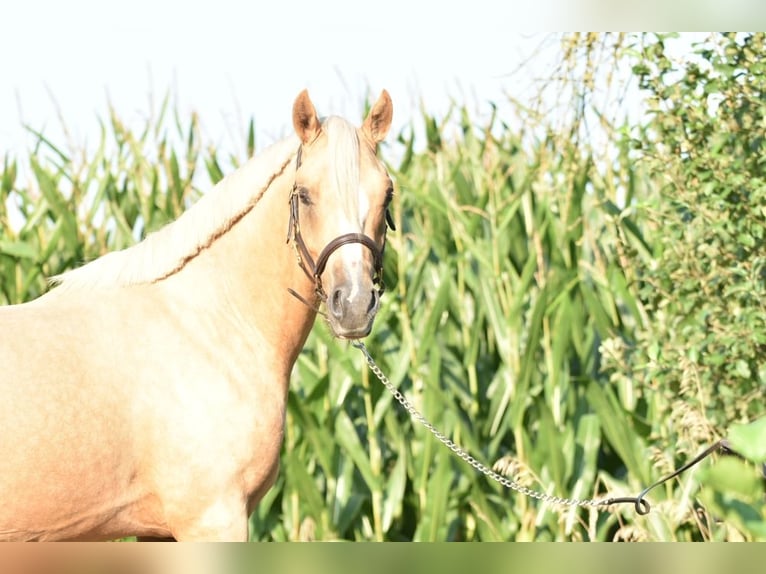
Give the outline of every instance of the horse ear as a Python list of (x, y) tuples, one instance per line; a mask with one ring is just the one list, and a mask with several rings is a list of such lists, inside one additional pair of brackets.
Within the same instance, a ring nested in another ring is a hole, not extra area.
[(321, 129), (321, 125), (314, 106), (309, 97), (308, 91), (304, 89), (298, 96), (295, 101), (293, 107), (293, 123), (296, 133), (304, 144), (308, 144), (318, 136)]
[(392, 101), (387, 91), (383, 90), (379, 98), (364, 121), (362, 126), (362, 130), (366, 137), (375, 144), (377, 144), (385, 139), (391, 125), (393, 113), (393, 108)]

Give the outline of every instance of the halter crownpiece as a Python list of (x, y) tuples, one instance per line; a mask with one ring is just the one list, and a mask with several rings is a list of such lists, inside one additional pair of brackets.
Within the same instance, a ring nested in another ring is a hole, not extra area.
[[(328, 243), (323, 249), (315, 262), (308, 249), (301, 233), (299, 215), (299, 196), (297, 183), (294, 183), (289, 200), (290, 208), (287, 238), (288, 244), (292, 238), (298, 264), (307, 276), (315, 285), (315, 292), (321, 301), (326, 301), (328, 297), (322, 285), (321, 276), (325, 269), (330, 256), (338, 249), (347, 244), (358, 243), (368, 248), (372, 252), (374, 273), (373, 282), (379, 294), (384, 291), (383, 274), (383, 249), (379, 248), (375, 241), (363, 233), (347, 233), (339, 236)], [(301, 164), (302, 154), (302, 146), (300, 146), (296, 154), (296, 173)], [(303, 302), (309, 304), (292, 289), (287, 290)], [(387, 221), (391, 219), (387, 210), (386, 215)]]

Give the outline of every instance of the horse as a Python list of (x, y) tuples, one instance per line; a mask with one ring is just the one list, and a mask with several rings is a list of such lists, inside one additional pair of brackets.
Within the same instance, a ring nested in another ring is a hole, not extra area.
[(368, 336), (380, 304), (382, 266), (393, 181), (377, 152), (390, 128), (393, 110), (390, 96), (384, 89), (359, 128), (336, 115), (320, 119), (306, 89), (296, 97), (292, 109), (293, 134), (269, 146), (218, 183), (174, 221), (129, 248), (107, 254), (52, 279), (52, 288), (34, 301), (0, 308), (0, 502), (0, 540), (107, 540), (129, 537), (186, 541), (247, 541), (249, 515), (277, 477), (291, 370), (320, 311), (335, 338), (353, 340)]

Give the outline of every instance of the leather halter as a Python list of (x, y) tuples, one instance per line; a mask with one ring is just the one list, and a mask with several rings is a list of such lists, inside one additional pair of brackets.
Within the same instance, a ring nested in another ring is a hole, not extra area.
[[(376, 289), (380, 295), (384, 291), (383, 277), (383, 253), (386, 243), (381, 250), (374, 240), (362, 233), (347, 233), (339, 236), (328, 243), (320, 253), (315, 262), (308, 249), (301, 233), (299, 217), (299, 198), (297, 182), (293, 186), (289, 199), (290, 211), (287, 238), (288, 244), (292, 238), (298, 264), (307, 276), (315, 285), (315, 292), (321, 301), (326, 301), (328, 297), (323, 287), (321, 277), (325, 269), (330, 256), (338, 249), (347, 244), (358, 243), (364, 245), (372, 252), (374, 273), (373, 281)], [(296, 155), (296, 173), (301, 164), (302, 151), (302, 145)], [(292, 289), (287, 290), (306, 304), (309, 304)], [(387, 215), (387, 220), (391, 217)]]

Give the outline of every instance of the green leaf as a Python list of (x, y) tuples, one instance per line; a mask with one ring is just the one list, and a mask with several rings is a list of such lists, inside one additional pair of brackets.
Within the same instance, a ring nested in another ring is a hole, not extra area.
[(255, 123), (254, 118), (251, 117), (248, 126), (247, 138), (246, 149), (246, 158), (251, 158), (255, 153)]
[(385, 496), (383, 504), (383, 512), (382, 523), (383, 531), (386, 532), (390, 529), (393, 519), (402, 513), (402, 503), (405, 491), (407, 474), (406, 476), (406, 444), (403, 439), (399, 444), (398, 451), (401, 455), (397, 457), (397, 460), (389, 476), (385, 486)]
[(423, 311), (427, 313), (423, 321), (423, 326), (422, 335), (418, 343), (417, 359), (418, 363), (422, 362), (425, 358), (432, 350), (432, 340), (439, 331), (439, 325), (449, 301), (452, 282), (452, 270), (445, 265), (441, 271), (438, 281), (439, 286), (434, 298), (432, 305)]
[(320, 491), (314, 479), (307, 470), (305, 463), (296, 450), (285, 453), (285, 471), (290, 488), (299, 494), (300, 499), (307, 505), (307, 510), (310, 515), (316, 519), (318, 525), (322, 523), (320, 519), (326, 508)]
[(34, 246), (27, 242), (18, 240), (14, 241), (10, 240), (0, 240), (0, 253), (2, 253), (10, 256), (34, 261), (37, 259), (38, 251)]
[(728, 434), (728, 439), (733, 449), (747, 459), (755, 463), (762, 463), (766, 462), (766, 415), (748, 424), (741, 424), (733, 425)]
[(736, 496), (748, 501), (757, 501), (761, 492), (760, 479), (750, 466), (742, 461), (732, 457), (723, 457), (712, 466), (700, 472), (700, 482), (730, 496)]
[(609, 442), (625, 464), (629, 473), (642, 482), (649, 482), (647, 467), (640, 439), (632, 430), (632, 426), (611, 389), (601, 387), (595, 381), (588, 386), (587, 395), (588, 401), (598, 417), (603, 431)]
[(336, 421), (336, 431), (335, 435), (336, 439), (354, 463), (364, 479), (370, 491), (378, 491), (381, 487), (379, 478), (373, 471), (366, 451), (362, 444), (354, 427), (346, 412), (342, 411), (338, 414)]
[(435, 458), (433, 471), (428, 481), (426, 503), (414, 540), (419, 541), (445, 541), (447, 527), (446, 517), (448, 504), (452, 494), (451, 487), (453, 476), (453, 471), (450, 457), (451, 453), (441, 448)]
[(541, 344), (540, 337), (543, 330), (543, 323), (548, 307), (548, 287), (539, 292), (533, 308), (531, 317), (528, 323), (528, 333), (518, 380), (511, 407), (511, 425), (516, 429), (520, 424), (526, 408), (526, 399), (531, 380), (538, 367), (535, 358)]
[(544, 407), (541, 411), (540, 428), (537, 444), (545, 454), (545, 461), (542, 466), (547, 466), (557, 490), (561, 492), (566, 488), (565, 465), (563, 447), (563, 436), (560, 429), (558, 429), (548, 408)]
[(755, 473), (750, 465), (739, 459), (727, 457), (718, 461), (715, 465), (700, 472), (700, 480), (703, 486), (700, 496), (701, 500), (718, 519), (736, 528), (747, 537), (754, 540), (766, 540), (766, 506), (763, 501), (761, 478)]

